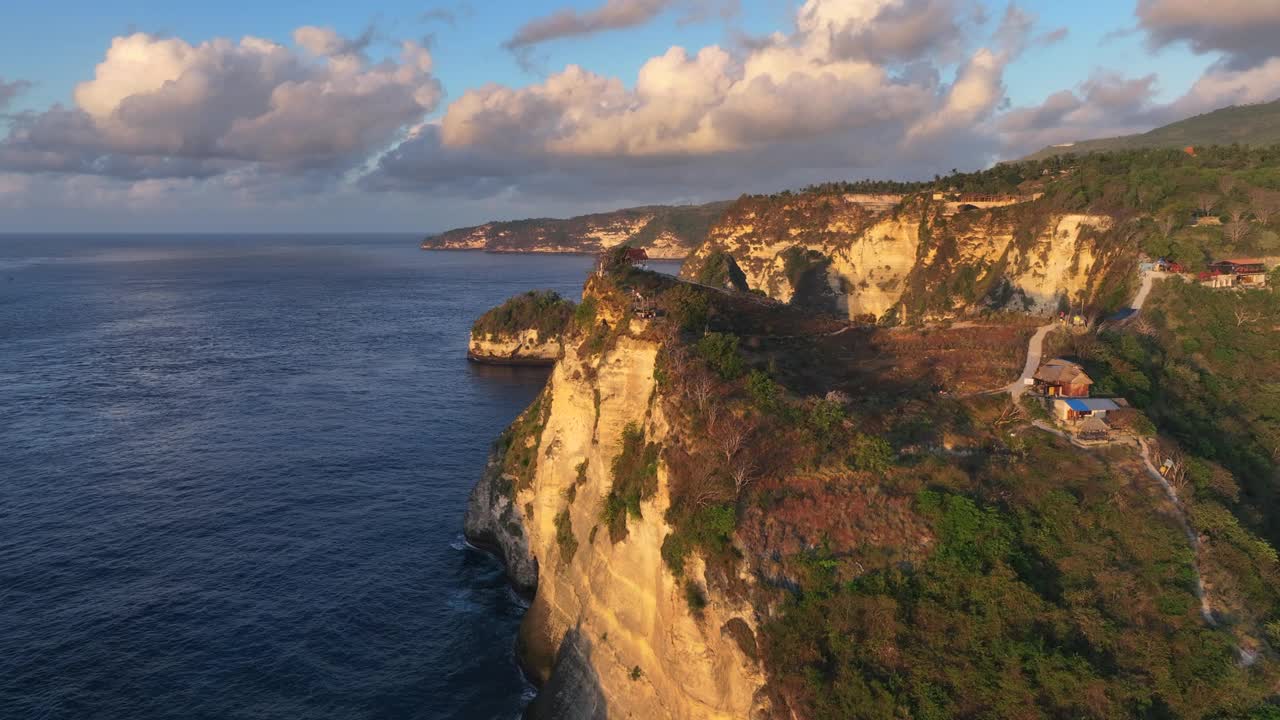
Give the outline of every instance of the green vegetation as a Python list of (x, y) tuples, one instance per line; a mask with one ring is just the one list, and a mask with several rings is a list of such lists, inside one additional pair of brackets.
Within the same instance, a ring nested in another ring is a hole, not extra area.
[(713, 287), (732, 289), (740, 291), (748, 291), (747, 278), (730, 254), (717, 250), (710, 253), (703, 261), (701, 267), (695, 275), (696, 282)]
[(573, 316), (575, 324), (580, 328), (584, 328), (593, 326), (598, 312), (598, 300), (593, 296), (588, 296), (583, 298), (582, 302), (575, 308)]
[(703, 330), (708, 319), (709, 306), (705, 294), (697, 289), (686, 285), (681, 285), (663, 294), (662, 301), (664, 305), (664, 309), (680, 329), (689, 332), (699, 332)]
[(694, 508), (677, 507), (673, 504), (667, 515), (667, 521), (676, 526), (677, 531), (667, 536), (661, 549), (661, 554), (669, 568), (677, 575), (683, 574), (684, 564), (690, 552), (697, 548), (712, 558), (722, 556), (731, 549), (732, 537), (737, 525), (735, 508), (727, 504), (708, 505)]
[[(1128, 482), (1105, 463), (1036, 437), (1025, 460), (987, 458), (965, 472), (932, 473), (936, 487), (914, 491), (913, 511), (927, 522), (936, 541), (926, 560), (858, 574), (853, 562), (821, 547), (796, 561), (801, 586), (778, 619), (765, 628), (766, 654), (779, 696), (802, 717), (824, 718), (1223, 717), (1241, 717), (1270, 694), (1270, 688), (1237, 665), (1232, 636), (1203, 625), (1192, 589), (1192, 556), (1174, 523), (1138, 523), (1114, 500)], [(889, 484), (887, 492), (909, 492), (914, 483)]]
[(1227, 107), (1167, 125), (1142, 134), (1078, 142), (1068, 147), (1048, 147), (1032, 155), (1026, 159), (1041, 159), (1068, 152), (1078, 155), (1097, 152), (1162, 148), (1180, 149), (1190, 146), (1228, 145), (1233, 144), (1260, 146), (1280, 144), (1280, 101), (1263, 104)]
[(720, 217), (729, 203), (725, 202), (717, 202), (703, 205), (653, 208), (656, 212), (653, 218), (630, 238), (627, 244), (639, 247), (649, 247), (658, 239), (665, 235), (671, 235), (678, 239), (683, 247), (696, 248), (706, 237), (710, 229)]
[(639, 247), (649, 247), (661, 237), (675, 238), (677, 246), (692, 250), (701, 243), (728, 203), (718, 202), (702, 205), (662, 206), (644, 206), (563, 219), (537, 218), (490, 223), (485, 226), (454, 229), (426, 239), (423, 248), (448, 247), (452, 244), (472, 242), (478, 234), (485, 238), (485, 249), (500, 251), (527, 251), (536, 248), (553, 247), (571, 251), (594, 251), (599, 247), (595, 235), (601, 227), (630, 228), (641, 222), (641, 227), (627, 240), (627, 244)]
[(550, 408), (550, 404), (541, 394), (516, 420), (499, 439), (498, 443), (503, 451), (503, 473), (515, 478), (514, 483), (508, 485), (506, 494), (510, 497), (514, 497), (514, 491), (528, 486), (531, 482), (536, 468), (542, 429), (545, 425)]
[(490, 338), (497, 336), (515, 334), (528, 330), (536, 330), (540, 338), (547, 338), (557, 335), (564, 329), (575, 312), (574, 304), (552, 291), (530, 291), (511, 298), (480, 316), (472, 326), (472, 335)]
[(722, 379), (729, 380), (735, 379), (743, 373), (745, 365), (739, 350), (739, 338), (731, 333), (712, 332), (704, 336), (697, 344), (697, 352)]
[(554, 519), (554, 523), (556, 531), (556, 542), (560, 552), (561, 561), (565, 564), (569, 563), (574, 556), (578, 547), (578, 542), (574, 535), (568, 508), (564, 508)]
[[(1280, 486), (1275, 482), (1280, 465), (1280, 325), (1280, 296), (1267, 291), (1223, 292), (1188, 283), (1167, 280), (1156, 287), (1143, 314), (1143, 334), (1119, 331), (1103, 335), (1099, 343), (1082, 348), (1097, 394), (1124, 396), (1145, 412), (1162, 432), (1176, 438), (1184, 450), (1207, 464), (1197, 466), (1193, 478), (1198, 496), (1229, 505), (1245, 524), (1280, 546)], [(1208, 466), (1221, 465), (1230, 473), (1210, 483)]]
[(647, 442), (642, 428), (630, 423), (623, 431), (621, 439), (621, 452), (613, 460), (611, 468), (612, 484), (604, 506), (601, 519), (610, 530), (611, 538), (616, 542), (625, 537), (627, 516), (641, 518), (641, 502), (652, 496), (657, 489), (658, 445)]

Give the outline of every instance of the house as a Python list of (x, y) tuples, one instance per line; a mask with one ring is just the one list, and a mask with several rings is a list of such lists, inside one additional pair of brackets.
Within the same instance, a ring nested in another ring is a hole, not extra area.
[(1234, 276), (1236, 286), (1250, 288), (1256, 288), (1265, 287), (1267, 283), (1267, 271), (1265, 263), (1261, 259), (1251, 258), (1238, 258), (1218, 261), (1208, 266), (1211, 272)]
[(1042, 365), (1033, 376), (1034, 387), (1037, 392), (1050, 397), (1088, 397), (1093, 382), (1078, 364), (1060, 359), (1053, 359)]
[(1235, 287), (1235, 275), (1216, 273), (1209, 270), (1206, 272), (1196, 275), (1196, 279), (1205, 287)]
[(1086, 420), (1093, 419), (1104, 421), (1108, 412), (1120, 410), (1121, 406), (1113, 400), (1102, 398), (1059, 398), (1054, 401), (1053, 406), (1055, 418), (1068, 423), (1080, 423)]
[(649, 259), (646, 251), (642, 248), (627, 246), (617, 246), (603, 251), (598, 255), (595, 272), (598, 276), (609, 272), (633, 266), (643, 268)]

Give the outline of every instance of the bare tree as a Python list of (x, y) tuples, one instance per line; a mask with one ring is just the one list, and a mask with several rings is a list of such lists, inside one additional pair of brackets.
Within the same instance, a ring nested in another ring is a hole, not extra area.
[(715, 394), (716, 388), (716, 380), (707, 372), (696, 372), (689, 380), (687, 384), (687, 390), (699, 413), (705, 414), (709, 406), (713, 405), (711, 401)]
[(1224, 231), (1231, 244), (1238, 244), (1246, 238), (1252, 230), (1252, 227), (1248, 220), (1248, 212), (1243, 206), (1233, 206), (1228, 211), (1229, 222), (1224, 227)]
[(720, 448), (725, 460), (726, 464), (730, 463), (733, 459), (746, 444), (748, 440), (755, 430), (755, 423), (745, 417), (735, 422), (729, 422), (719, 435)]
[(1152, 336), (1156, 335), (1156, 330), (1154, 326), (1148, 318), (1144, 316), (1138, 316), (1133, 322), (1131, 327), (1137, 335)]
[(736, 492), (740, 495), (754, 482), (758, 474), (758, 466), (753, 458), (743, 454), (734, 460), (729, 467), (730, 475), (734, 482)]
[(1196, 196), (1197, 208), (1201, 215), (1206, 216), (1211, 215), (1214, 208), (1218, 203), (1218, 196), (1211, 193), (1201, 193)]
[(1219, 188), (1224, 196), (1230, 196), (1236, 185), (1235, 177), (1230, 175), (1219, 176), (1218, 183)]
[(1250, 206), (1256, 218), (1264, 225), (1270, 222), (1271, 218), (1280, 212), (1280, 192), (1271, 191), (1259, 188), (1250, 192)]
[(1170, 213), (1160, 217), (1157, 221), (1157, 227), (1161, 233), (1163, 239), (1168, 240), (1178, 227), (1178, 221), (1176, 215)]
[(1262, 319), (1262, 313), (1257, 311), (1250, 311), (1238, 305), (1234, 310), (1234, 314), (1238, 328), (1247, 324), (1253, 324)]

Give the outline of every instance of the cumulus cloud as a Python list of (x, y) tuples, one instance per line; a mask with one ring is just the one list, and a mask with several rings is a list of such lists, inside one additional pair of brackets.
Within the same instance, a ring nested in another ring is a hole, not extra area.
[(8, 108), (16, 97), (20, 95), (30, 88), (31, 84), (27, 81), (19, 80), (7, 81), (2, 77), (0, 77), (0, 113)]
[(681, 9), (684, 13), (683, 21), (698, 21), (717, 14), (726, 17), (735, 13), (738, 6), (737, 0), (606, 0), (605, 4), (586, 11), (564, 8), (545, 16), (533, 19), (520, 27), (503, 45), (507, 49), (518, 50), (554, 40), (634, 27), (648, 23), (669, 9)]
[(1271, 0), (1218, 0), (1214, 2), (1199, 0), (1139, 0), (1136, 11), (1140, 30), (1146, 33), (1149, 43), (1156, 48), (1184, 41), (1197, 53), (1223, 53), (1231, 70), (1249, 69), (1280, 53), (1280, 4)]
[(214, 39), (194, 46), (181, 39), (140, 33), (115, 38), (92, 78), (74, 88), (75, 106), (19, 115), (0, 145), (0, 169), (109, 175), (132, 178), (211, 177), (247, 165), (278, 172), (292, 173), (321, 168), (340, 170), (362, 161), (372, 150), (395, 140), (401, 129), (416, 122), (437, 106), (443, 90), (433, 75), (431, 54), (416, 43), (402, 43), (398, 60), (373, 63), (363, 56), (372, 33), (351, 40), (325, 28), (303, 27), (294, 36), (303, 53), (267, 40), (249, 37), (237, 41)]
[(1233, 70), (1223, 66), (1212, 66), (1182, 95), (1167, 103), (1157, 102), (1158, 84), (1155, 74), (1131, 79), (1114, 72), (1097, 72), (1077, 88), (1053, 93), (1040, 105), (1013, 109), (1001, 116), (997, 122), (1006, 155), (1017, 156), (1054, 144), (1137, 133), (1188, 117), (1228, 106), (1267, 102), (1280, 98), (1280, 58), (1274, 58), (1248, 70)]
[(1055, 92), (1039, 105), (1011, 109), (998, 119), (997, 124), (1006, 155), (1019, 156), (1050, 145), (1095, 138), (1129, 134), (1146, 130), (1171, 119), (1171, 109), (1153, 102), (1158, 89), (1156, 75), (1148, 75), (1138, 78), (1128, 78), (1113, 72), (1097, 72), (1074, 89)]
[[(974, 130), (1004, 104), (1003, 71), (1030, 41), (1034, 18), (1011, 6), (994, 32), (975, 48), (971, 36), (985, 19), (979, 7), (957, 0), (807, 0), (797, 9), (795, 29), (730, 50), (714, 45), (695, 52), (676, 46), (644, 63), (632, 84), (572, 65), (538, 83), (519, 88), (493, 84), (464, 92), (436, 123), (425, 127), (383, 156), (362, 182), (368, 188), (454, 190), (468, 194), (575, 192), (599, 195), (625, 190), (632, 198), (647, 185), (668, 193), (737, 193), (747, 185), (762, 189), (846, 175), (853, 168), (899, 177), (939, 168), (983, 163), (998, 145), (994, 138)], [(952, 82), (943, 82), (941, 69), (954, 64), (958, 68)]]
[(981, 21), (984, 14), (980, 5), (960, 0), (858, 0), (854, 2), (833, 2), (829, 0), (807, 0), (797, 12), (797, 31), (821, 52), (829, 57), (880, 62), (891, 62), (917, 59), (923, 56), (939, 56), (946, 61), (961, 57), (967, 25)]

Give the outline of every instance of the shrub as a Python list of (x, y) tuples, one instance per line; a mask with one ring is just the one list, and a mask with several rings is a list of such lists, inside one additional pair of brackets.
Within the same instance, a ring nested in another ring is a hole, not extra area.
[(690, 552), (696, 548), (716, 556), (727, 551), (732, 546), (732, 536), (737, 524), (736, 512), (733, 506), (726, 504), (703, 506), (683, 515), (675, 504), (668, 512), (667, 520), (676, 530), (665, 539), (661, 551), (664, 560), (675, 575), (682, 575), (684, 568), (684, 562)]
[(741, 291), (747, 290), (747, 284), (745, 275), (730, 254), (720, 250), (710, 252), (696, 276), (697, 282), (708, 286), (730, 288)]
[(780, 396), (780, 386), (766, 373), (759, 370), (753, 370), (748, 375), (746, 381), (746, 389), (758, 407), (766, 411), (776, 409)]
[(560, 556), (563, 563), (568, 564), (575, 554), (578, 547), (578, 543), (574, 535), (568, 508), (564, 508), (555, 518), (554, 523), (556, 530), (556, 541), (560, 551)]
[(731, 380), (741, 376), (744, 370), (745, 363), (739, 351), (739, 337), (730, 333), (713, 332), (700, 339), (696, 347), (697, 353), (705, 360), (712, 369), (724, 379)]
[(626, 516), (641, 517), (641, 502), (653, 495), (657, 488), (657, 471), (660, 447), (656, 444), (646, 442), (643, 430), (634, 422), (624, 428), (621, 438), (621, 451), (614, 459), (611, 466), (612, 484), (606, 499), (601, 518), (610, 529), (611, 535), (616, 541), (625, 535)]
[(598, 310), (598, 300), (593, 296), (585, 296), (575, 309), (573, 315), (575, 323), (578, 327), (589, 327), (594, 323)]
[(511, 298), (480, 316), (472, 326), (473, 334), (491, 337), (501, 334), (511, 334), (529, 330), (536, 330), (542, 339), (560, 333), (566, 326), (569, 320), (581, 307), (576, 310), (574, 304), (553, 291), (530, 291)]
[(887, 441), (879, 437), (857, 434), (852, 442), (850, 455), (848, 461), (851, 466), (858, 470), (882, 474), (888, 471), (892, 466), (896, 456), (894, 451)]
[(690, 332), (698, 332), (703, 330), (707, 322), (709, 310), (709, 303), (703, 291), (687, 284), (681, 284), (663, 293), (661, 301), (666, 311), (680, 329)]

